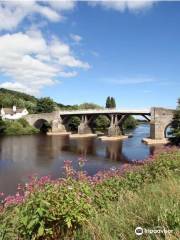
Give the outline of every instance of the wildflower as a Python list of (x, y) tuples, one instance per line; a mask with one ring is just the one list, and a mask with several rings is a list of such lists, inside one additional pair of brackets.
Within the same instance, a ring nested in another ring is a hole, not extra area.
[(4, 193), (2, 192), (0, 192), (0, 197), (3, 197), (4, 195)]
[(116, 170), (116, 166), (115, 168), (114, 166), (110, 168), (111, 171), (115, 171)]
[(81, 158), (78, 159), (78, 163), (80, 167), (82, 167), (86, 164), (85, 163), (87, 160), (81, 157)]

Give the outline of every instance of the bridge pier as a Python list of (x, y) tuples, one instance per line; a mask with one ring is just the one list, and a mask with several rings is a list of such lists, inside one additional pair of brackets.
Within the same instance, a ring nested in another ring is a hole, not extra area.
[(121, 136), (122, 134), (122, 132), (118, 124), (118, 122), (117, 115), (111, 115), (111, 120), (110, 127), (108, 129), (108, 136), (110, 137)]
[(58, 117), (52, 121), (52, 125), (51, 130), (52, 133), (66, 133), (67, 132), (65, 127), (62, 123), (62, 120), (60, 116)]
[(78, 127), (78, 134), (91, 134), (92, 132), (91, 128), (89, 127), (88, 122), (87, 115), (83, 115), (81, 121), (80, 125)]

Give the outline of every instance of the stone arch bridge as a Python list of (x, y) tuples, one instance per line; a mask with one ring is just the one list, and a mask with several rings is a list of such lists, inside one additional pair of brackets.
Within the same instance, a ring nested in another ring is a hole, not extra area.
[(108, 136), (118, 136), (122, 134), (122, 125), (126, 118), (130, 115), (143, 116), (150, 124), (150, 139), (164, 139), (166, 136), (166, 129), (171, 123), (173, 116), (174, 110), (162, 108), (152, 107), (151, 109), (137, 110), (124, 110), (110, 109), (106, 109), (90, 110), (92, 109), (84, 110), (58, 111), (50, 113), (30, 114), (25, 117), (29, 124), (33, 126), (37, 126), (40, 122), (46, 121), (52, 124), (52, 132), (66, 132), (65, 125), (71, 116), (76, 116), (80, 117), (81, 121), (78, 127), (78, 134), (84, 134), (91, 133), (90, 123), (99, 115), (103, 115), (107, 116), (110, 120), (110, 125), (108, 129)]

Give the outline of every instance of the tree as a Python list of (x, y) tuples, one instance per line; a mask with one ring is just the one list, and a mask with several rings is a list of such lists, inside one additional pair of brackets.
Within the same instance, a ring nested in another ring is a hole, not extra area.
[(132, 116), (130, 116), (132, 115), (128, 116), (126, 120), (124, 121), (123, 125), (123, 129), (134, 129), (135, 128), (137, 124), (137, 120)]
[(77, 116), (73, 116), (71, 117), (70, 118), (69, 123), (69, 127), (71, 131), (77, 131), (78, 129), (78, 127), (81, 121), (79, 117)]
[(116, 103), (114, 98), (112, 97), (111, 97), (110, 101), (111, 105), (110, 103), (111, 107), (112, 108), (116, 108)]
[(114, 98), (109, 96), (108, 96), (106, 100), (106, 108), (116, 108), (116, 103)]
[(106, 108), (111, 108), (111, 100), (109, 95), (106, 100)]
[(84, 103), (79, 105), (79, 109), (101, 109), (102, 107), (96, 104), (92, 103)]
[(95, 122), (95, 126), (97, 130), (102, 130), (102, 131), (107, 129), (110, 124), (110, 121), (107, 116), (101, 115), (100, 115), (96, 118)]
[(171, 143), (176, 145), (180, 145), (180, 99), (178, 99), (178, 105), (174, 113), (174, 115), (173, 119), (171, 123), (171, 128), (170, 135), (173, 136), (169, 138), (169, 139)]
[(44, 97), (46, 98), (40, 98), (37, 103), (36, 110), (37, 113), (49, 113), (54, 111), (55, 110), (55, 106), (56, 106), (54, 101), (50, 98), (48, 97)]

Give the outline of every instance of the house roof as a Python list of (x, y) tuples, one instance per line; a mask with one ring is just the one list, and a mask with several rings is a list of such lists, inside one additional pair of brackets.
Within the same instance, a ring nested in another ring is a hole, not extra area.
[[(9, 114), (13, 115), (14, 113), (12, 108), (3, 108), (5, 113), (5, 114)], [(18, 108), (16, 109), (16, 113), (20, 113), (25, 109)]]

